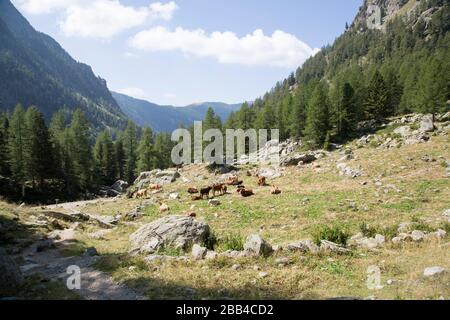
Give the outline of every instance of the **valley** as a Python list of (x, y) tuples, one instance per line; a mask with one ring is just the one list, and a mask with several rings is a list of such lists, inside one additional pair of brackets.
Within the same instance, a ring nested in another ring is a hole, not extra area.
[[(124, 291), (133, 290), (135, 297), (173, 299), (353, 299), (448, 299), (450, 291), (448, 286), (449, 254), (449, 223), (450, 191), (448, 183), (449, 168), (449, 118), (446, 114), (431, 133), (421, 133), (430, 136), (428, 141), (415, 140), (395, 134), (400, 128), (420, 126), (421, 116), (394, 120), (368, 139), (377, 143), (362, 144), (363, 139), (356, 139), (332, 152), (320, 151), (323, 155), (311, 163), (280, 167), (239, 165), (238, 170), (225, 174), (213, 174), (203, 165), (188, 165), (178, 170), (176, 182), (163, 184), (163, 189), (143, 199), (129, 199), (125, 196), (78, 203), (39, 207), (1, 204), (2, 228), (21, 224), (25, 230), (6, 229), (2, 234), (13, 241), (7, 245), (23, 257), (21, 269), (30, 268), (24, 273), (41, 279), (43, 290), (27, 288), (27, 297), (44, 298), (64, 292), (63, 296), (70, 297), (73, 293), (62, 289), (67, 275), (60, 279), (46, 272), (38, 275), (41, 268), (54, 262), (52, 254), (76, 261), (88, 261), (87, 270), (106, 275)], [(208, 225), (215, 239), (213, 243), (198, 243), (209, 248), (206, 255), (196, 253), (191, 244), (184, 249), (165, 246), (152, 253), (131, 253), (131, 235), (141, 227), (168, 217), (185, 217)], [(243, 199), (231, 185), (225, 195), (216, 197), (217, 203), (210, 200), (192, 201), (186, 189), (193, 186), (197, 188), (237, 175), (256, 195)], [(47, 215), (48, 210), (78, 217), (82, 214), (96, 215), (113, 224), (107, 227), (100, 225), (93, 220), (68, 220), (63, 216), (55, 219)], [(259, 235), (273, 251), (266, 256), (244, 246), (250, 235)], [(41, 238), (37, 243), (50, 241), (42, 251), (26, 256), (29, 236)], [(104, 298), (127, 297), (93, 287), (79, 293), (81, 298), (95, 297), (101, 291)], [(256, 172), (265, 172), (268, 184), (279, 186), (281, 194), (272, 196), (268, 186), (257, 186)], [(373, 290), (368, 285), (370, 265), (380, 270), (379, 286)], [(339, 173), (342, 163), (362, 173), (354, 178)], [(425, 269), (434, 267), (444, 270), (433, 275), (424, 275)], [(341, 241), (336, 248), (324, 246), (324, 240)], [(394, 141), (397, 145), (387, 146), (386, 142)], [(178, 169), (169, 169), (167, 175)], [(369, 241), (373, 237), (382, 241)], [(295, 152), (287, 155), (295, 158)]]

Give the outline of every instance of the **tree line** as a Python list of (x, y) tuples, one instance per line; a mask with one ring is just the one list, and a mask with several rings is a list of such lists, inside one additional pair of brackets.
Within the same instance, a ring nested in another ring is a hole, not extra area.
[(95, 137), (95, 131), (89, 125), (84, 113), (79, 109), (72, 113), (62, 109), (54, 114), (48, 126), (43, 115), (36, 106), (31, 106), (26, 110), (19, 104), (11, 114), (0, 113), (0, 176), (11, 179), (17, 187), (17, 191), (8, 193), (14, 198), (42, 200), (51, 195), (65, 200), (84, 196), (88, 193), (94, 193), (102, 186), (109, 186), (119, 179), (132, 183), (139, 173), (157, 168), (165, 168), (171, 165), (170, 154), (173, 144), (168, 133), (155, 133), (149, 128), (139, 128), (131, 120), (124, 131), (104, 130)]

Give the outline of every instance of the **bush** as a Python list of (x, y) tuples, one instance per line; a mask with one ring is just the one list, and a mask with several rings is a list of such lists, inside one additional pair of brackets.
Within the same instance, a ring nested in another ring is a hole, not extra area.
[(364, 222), (362, 223), (361, 223), (359, 228), (361, 232), (365, 237), (369, 237), (371, 238), (375, 236), (378, 232), (377, 228), (373, 227), (371, 227), (367, 224)]
[(223, 251), (233, 250), (234, 251), (240, 251), (244, 250), (244, 241), (243, 237), (239, 234), (228, 234), (218, 240), (218, 244)]
[(417, 230), (425, 232), (432, 232), (435, 230), (431, 226), (419, 218), (417, 217), (413, 217), (411, 221), (412, 223), (411, 227), (409, 228), (412, 230)]
[(320, 245), (321, 241), (321, 240), (325, 240), (333, 242), (337, 244), (344, 245), (346, 245), (347, 241), (350, 236), (350, 234), (340, 226), (321, 226), (314, 231), (312, 236), (314, 241), (317, 245)]
[(447, 235), (449, 235), (450, 233), (450, 222), (444, 222), (440, 225), (440, 229), (444, 229), (442, 230), (446, 231)]
[(360, 224), (360, 230), (362, 234), (366, 237), (372, 238), (376, 236), (375, 235), (379, 234), (384, 236), (388, 239), (390, 239), (394, 238), (397, 234), (397, 228), (396, 226), (384, 227), (385, 228), (377, 227), (371, 227), (364, 222)]

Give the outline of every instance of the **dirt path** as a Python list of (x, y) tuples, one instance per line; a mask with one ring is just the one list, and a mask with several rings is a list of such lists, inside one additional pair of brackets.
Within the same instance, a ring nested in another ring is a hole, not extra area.
[(81, 209), (87, 205), (90, 204), (96, 204), (100, 202), (113, 202), (118, 200), (114, 198), (104, 198), (106, 199), (101, 198), (103, 199), (88, 200), (82, 201), (70, 202), (46, 206), (47, 209), (54, 209), (52, 210), (59, 209), (63, 209), (69, 211), (76, 211)]
[(144, 300), (145, 297), (124, 285), (116, 282), (106, 273), (95, 269), (94, 266), (99, 257), (86, 255), (80, 256), (66, 257), (62, 256), (60, 251), (64, 246), (64, 244), (74, 239), (75, 233), (74, 229), (67, 229), (61, 232), (61, 239), (50, 242), (47, 240), (35, 243), (26, 249), (21, 253), (25, 263), (21, 266), (22, 273), (27, 276), (38, 274), (51, 281), (61, 281), (64, 285), (72, 274), (67, 274), (68, 266), (75, 266), (80, 267), (81, 289), (73, 291), (83, 298), (89, 300)]

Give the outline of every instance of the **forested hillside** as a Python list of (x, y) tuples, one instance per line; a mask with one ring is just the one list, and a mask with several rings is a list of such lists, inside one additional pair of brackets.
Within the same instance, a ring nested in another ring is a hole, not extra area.
[(26, 107), (36, 105), (48, 121), (58, 109), (65, 108), (72, 113), (78, 107), (85, 113), (89, 122), (97, 132), (106, 127), (119, 128), (124, 128), (126, 124), (126, 118), (111, 95), (104, 80), (96, 76), (89, 66), (75, 61), (57, 42), (47, 35), (36, 31), (8, 0), (0, 0), (0, 110), (11, 112), (18, 103)]
[[(233, 114), (224, 125), (229, 128), (279, 128), (283, 139), (290, 137), (302, 137), (312, 147), (322, 147), (330, 141), (342, 141), (353, 135), (358, 121), (373, 119), (381, 119), (388, 116), (415, 112), (430, 113), (441, 112), (449, 109), (450, 87), (450, 6), (447, 0), (366, 0), (355, 20), (350, 26), (346, 25), (346, 32), (335, 41), (333, 45), (325, 47), (288, 78), (278, 84), (261, 98), (257, 99), (252, 106), (245, 104), (239, 112)], [(382, 25), (376, 28), (368, 28), (367, 21), (371, 14), (366, 11), (371, 4), (379, 5), (382, 13)]]

